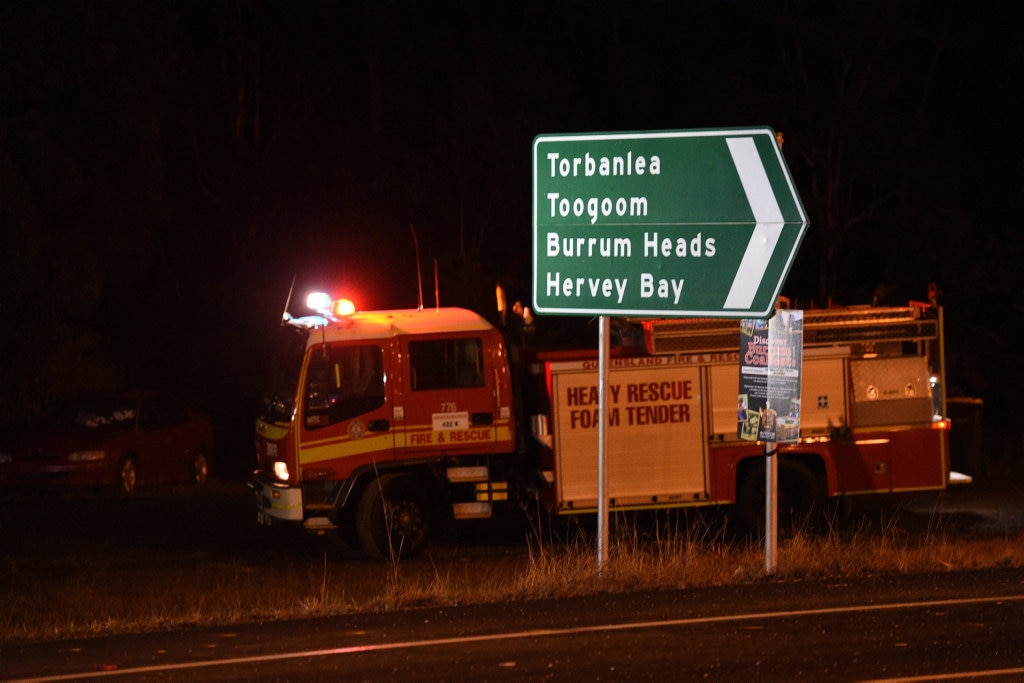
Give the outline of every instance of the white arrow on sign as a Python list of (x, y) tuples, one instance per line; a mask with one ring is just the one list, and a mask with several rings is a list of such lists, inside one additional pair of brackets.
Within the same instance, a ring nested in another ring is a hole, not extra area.
[(752, 137), (727, 138), (729, 149), (755, 220), (755, 226), (724, 305), (725, 309), (746, 309), (750, 307), (761, 283), (784, 227), (784, 219)]

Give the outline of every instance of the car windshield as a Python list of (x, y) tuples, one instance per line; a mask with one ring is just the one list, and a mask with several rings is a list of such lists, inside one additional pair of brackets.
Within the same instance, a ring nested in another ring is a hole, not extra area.
[(42, 426), (48, 428), (96, 428), (122, 426), (128, 426), (134, 421), (136, 412), (136, 403), (130, 399), (114, 397), (103, 397), (61, 402), (51, 407), (42, 420)]
[(291, 419), (297, 393), (299, 378), (308, 338), (308, 331), (291, 326), (284, 326), (281, 330), (266, 386), (263, 395), (261, 410), (261, 417), (267, 420), (277, 422), (287, 422)]

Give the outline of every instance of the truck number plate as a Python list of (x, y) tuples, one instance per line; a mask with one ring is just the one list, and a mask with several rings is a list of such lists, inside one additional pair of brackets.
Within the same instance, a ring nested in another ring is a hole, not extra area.
[(441, 431), (468, 429), (470, 425), (469, 419), (469, 415), (467, 411), (462, 411), (458, 412), (432, 413), (433, 431)]

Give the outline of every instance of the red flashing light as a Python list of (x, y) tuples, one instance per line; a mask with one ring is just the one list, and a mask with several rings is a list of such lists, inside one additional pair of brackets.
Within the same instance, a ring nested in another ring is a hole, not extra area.
[(356, 311), (354, 303), (348, 299), (339, 299), (332, 302), (331, 310), (334, 316), (339, 317), (345, 317), (353, 315)]

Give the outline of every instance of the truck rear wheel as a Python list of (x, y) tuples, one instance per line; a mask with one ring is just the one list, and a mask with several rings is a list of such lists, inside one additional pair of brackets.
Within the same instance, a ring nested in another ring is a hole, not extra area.
[[(814, 514), (820, 511), (822, 502), (816, 477), (812, 471), (800, 463), (783, 459), (778, 462), (777, 517), (779, 530), (789, 532), (807, 528), (813, 521)], [(736, 508), (740, 524), (748, 531), (763, 534), (765, 529), (765, 466), (763, 462), (759, 465), (748, 468), (738, 488)]]
[(429, 499), (421, 483), (411, 475), (396, 473), (386, 474), (371, 482), (362, 494), (357, 511), (356, 524), (360, 544), (366, 554), (379, 559), (393, 559), (412, 556), (421, 550), (425, 544), (431, 528), (432, 516)]

